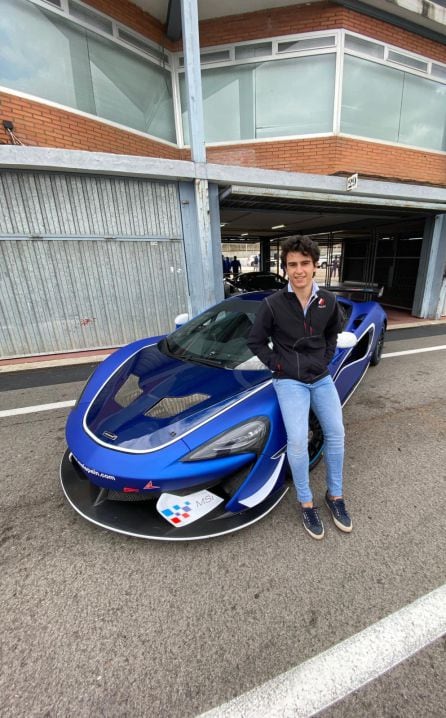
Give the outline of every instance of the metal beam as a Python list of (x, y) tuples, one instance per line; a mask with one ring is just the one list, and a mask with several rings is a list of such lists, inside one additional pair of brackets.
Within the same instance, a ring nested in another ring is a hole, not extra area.
[[(179, 188), (181, 212), (188, 287), (188, 305), (187, 310), (191, 318), (223, 298), (223, 279), (219, 230), (215, 225), (218, 219), (214, 211), (212, 219), (208, 208), (210, 204), (215, 211), (216, 204), (218, 210), (218, 188), (214, 186), (209, 187), (206, 181), (196, 180), (192, 182), (179, 182)], [(212, 199), (208, 197), (210, 190)]]
[(181, 8), (183, 35), (184, 61), (190, 141), (192, 161), (196, 163), (206, 163), (206, 158), (201, 77), (198, 18), (197, 0), (181, 0)]
[[(201, 77), (197, 0), (181, 0), (181, 9), (183, 36), (184, 59), (191, 154), (195, 176), (194, 183), (180, 182), (180, 191), (189, 292), (189, 315), (194, 316), (222, 298), (223, 286), (219, 223), (218, 187), (210, 187), (207, 176)], [(217, 231), (218, 235), (218, 255), (217, 252)]]
[(180, 40), (182, 36), (181, 6), (180, 0), (169, 0), (166, 24), (166, 36), (172, 41), (176, 42)]
[(435, 217), (431, 217), (426, 220), (416, 287), (412, 312), (416, 316), (427, 319), (436, 319), (438, 302), (442, 284), (446, 262), (446, 213)]
[(181, 180), (204, 179), (225, 187), (231, 186), (232, 194), (248, 194), (264, 197), (303, 199), (341, 203), (345, 205), (369, 204), (375, 206), (426, 209), (446, 214), (446, 187), (362, 179), (360, 175), (357, 189), (347, 193), (345, 177), (282, 171), (237, 166), (208, 164), (177, 160), (132, 156), (64, 149), (8, 146), (0, 146), (0, 168), (102, 174), (152, 179)]

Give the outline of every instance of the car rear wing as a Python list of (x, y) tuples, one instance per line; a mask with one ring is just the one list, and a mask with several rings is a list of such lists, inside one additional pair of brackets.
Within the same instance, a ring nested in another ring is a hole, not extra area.
[(384, 286), (377, 283), (371, 283), (351, 281), (346, 281), (339, 284), (327, 286), (323, 287), (328, 290), (347, 297), (356, 301), (366, 301), (378, 299), (382, 297), (384, 290)]

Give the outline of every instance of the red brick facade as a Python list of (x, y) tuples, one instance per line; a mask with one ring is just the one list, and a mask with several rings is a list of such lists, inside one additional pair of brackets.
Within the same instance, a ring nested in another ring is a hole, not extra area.
[[(422, 150), (413, 150), (372, 141), (365, 141), (336, 136), (323, 138), (295, 140), (259, 141), (208, 148), (207, 155), (210, 162), (323, 174), (353, 173), (358, 172), (364, 176), (375, 177), (446, 186), (446, 155)], [(348, 29), (439, 61), (446, 62), (446, 47), (410, 32), (331, 3), (318, 3), (314, 5), (293, 6), (206, 21), (200, 23), (200, 40), (202, 47), (326, 29)], [(16, 134), (24, 144), (30, 145), (179, 159), (188, 159), (189, 152), (110, 125), (103, 121), (80, 116), (68, 110), (61, 110), (40, 102), (27, 100), (9, 93), (0, 93), (0, 119), (13, 120)], [(162, 24), (126, 0), (86, 0), (90, 5), (170, 49), (177, 49), (165, 38)], [(0, 125), (0, 141), (8, 143), (9, 137)]]
[[(63, 110), (6, 93), (0, 93), (0, 120), (13, 120), (15, 134), (25, 145), (69, 149), (76, 149), (117, 154), (152, 156), (173, 159), (180, 159), (180, 150), (174, 147), (128, 131), (116, 128), (100, 120), (94, 120)], [(0, 140), (6, 143), (10, 139), (0, 124)]]
[[(446, 186), (446, 155), (422, 150), (414, 150), (374, 142), (334, 136), (334, 137), (276, 141), (267, 143), (255, 142), (242, 145), (235, 145), (207, 148), (207, 161), (218, 164), (229, 164), (319, 174), (351, 174), (357, 172), (370, 178), (388, 179)], [(183, 159), (188, 158), (183, 151)]]

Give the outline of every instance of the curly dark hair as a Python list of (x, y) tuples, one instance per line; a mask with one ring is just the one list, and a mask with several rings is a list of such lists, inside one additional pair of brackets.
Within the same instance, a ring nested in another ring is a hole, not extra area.
[(306, 256), (310, 256), (315, 264), (318, 263), (320, 256), (320, 250), (318, 245), (315, 241), (311, 240), (309, 236), (303, 235), (295, 235), (285, 238), (281, 243), (281, 262), (283, 267), (286, 267), (287, 261), (287, 256), (289, 252), (299, 252)]

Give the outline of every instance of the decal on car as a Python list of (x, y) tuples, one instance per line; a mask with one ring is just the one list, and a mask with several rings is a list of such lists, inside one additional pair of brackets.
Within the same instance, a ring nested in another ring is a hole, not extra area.
[(203, 490), (184, 496), (180, 496), (169, 493), (165, 493), (161, 495), (156, 505), (157, 509), (161, 516), (174, 526), (178, 527), (187, 525), (197, 520), (210, 512), (223, 502), (222, 498), (207, 490)]
[(107, 480), (116, 481), (116, 477), (112, 475), (106, 473), (100, 472), (92, 468), (88, 467), (81, 462), (73, 455), (73, 456), (78, 464), (83, 470), (86, 473), (93, 476), (98, 478)]

